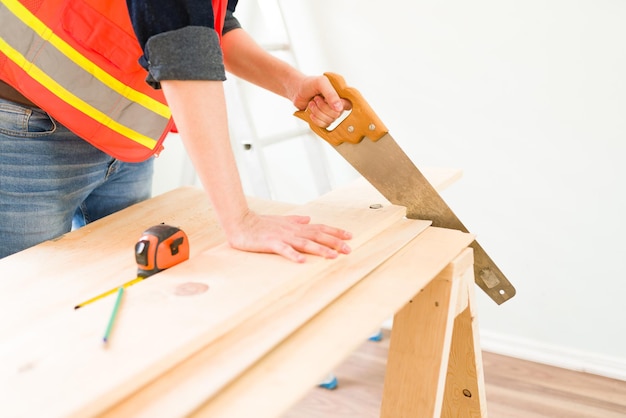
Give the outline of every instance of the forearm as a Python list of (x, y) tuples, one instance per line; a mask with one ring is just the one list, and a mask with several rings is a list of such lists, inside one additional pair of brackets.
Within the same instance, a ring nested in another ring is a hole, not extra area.
[(176, 122), (178, 130), (187, 152), (216, 212), (222, 226), (228, 235), (236, 229), (249, 211), (246, 199), (243, 192), (239, 175), (229, 139), (228, 127), (223, 85), (220, 81), (164, 81), (162, 87)]
[(260, 46), (242, 29), (235, 29), (224, 35), (222, 42), (226, 70), (236, 76), (288, 99), (294, 103), (298, 91), (298, 87), (306, 76), (294, 67), (270, 54)]
[[(224, 62), (212, 19), (207, 17), (212, 3), (198, 0), (171, 1), (164, 16), (161, 2), (143, 2), (136, 0), (128, 0), (130, 14), (144, 54), (141, 58), (142, 65), (149, 71), (148, 81), (155, 87), (161, 86), (187, 152), (206, 191), (231, 247), (247, 251), (276, 253), (296, 262), (304, 261), (304, 252), (334, 259), (339, 253), (350, 253), (350, 248), (343, 242), (351, 236), (346, 231), (325, 225), (311, 224), (308, 217), (259, 215), (249, 209), (243, 190), (230, 142), (223, 85), (225, 64), (231, 72), (291, 100), (297, 108), (304, 109), (312, 98), (330, 97), (340, 106), (339, 98), (325, 77), (306, 77), (290, 65), (277, 59), (262, 49), (231, 21), (223, 37), (224, 50), (229, 58)], [(233, 11), (237, 0), (229, 0), (229, 10)], [(312, 105), (312, 119), (320, 106)], [(187, 17), (194, 17), (194, 24), (189, 25)]]

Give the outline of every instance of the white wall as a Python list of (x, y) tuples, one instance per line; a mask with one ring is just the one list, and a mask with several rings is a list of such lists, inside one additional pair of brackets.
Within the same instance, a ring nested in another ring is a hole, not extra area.
[[(463, 168), (464, 178), (444, 194), (444, 198), (517, 288), (518, 296), (499, 307), (479, 291), (480, 323), (484, 347), (509, 354), (626, 379), (626, 310), (624, 306), (626, 245), (626, 163), (626, 2), (605, 0), (554, 0), (404, 1), (387, 3), (371, 0), (317, 0), (300, 9), (291, 2), (283, 1), (293, 36), (301, 37), (300, 61), (307, 72), (330, 70), (340, 73), (367, 98), (402, 147), (418, 166), (447, 166)], [(316, 41), (326, 61), (309, 52)]]
[[(626, 200), (623, 196), (626, 184), (626, 24), (626, 3), (620, 1), (546, 0), (410, 1), (338, 0), (281, 1), (302, 70), (315, 74), (326, 70), (341, 73), (349, 84), (359, 89), (385, 123), (393, 136), (418, 166), (441, 166), (461, 168), (465, 177), (442, 196), (518, 289), (517, 296), (499, 307), (478, 289), (479, 315), (483, 347), (493, 351), (626, 380), (626, 334), (622, 323), (626, 316), (623, 300), (626, 289), (624, 262), (626, 258)], [(343, 178), (350, 168), (335, 161), (336, 176)]]

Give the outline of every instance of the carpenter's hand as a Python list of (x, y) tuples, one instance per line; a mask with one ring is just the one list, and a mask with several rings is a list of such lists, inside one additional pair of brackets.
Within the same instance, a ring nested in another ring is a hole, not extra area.
[(310, 218), (306, 216), (281, 216), (259, 215), (250, 211), (239, 225), (238, 230), (229, 232), (229, 243), (234, 248), (246, 251), (278, 254), (290, 260), (301, 263), (306, 260), (305, 254), (316, 255), (331, 259), (336, 257), (340, 254), (348, 254), (352, 250), (344, 241), (351, 238), (351, 233), (340, 229), (320, 224), (310, 224)]
[(341, 99), (326, 76), (312, 76), (303, 78), (293, 102), (296, 107), (300, 110), (309, 109), (311, 121), (320, 127), (325, 128), (332, 124), (338, 117), (342, 115), (343, 111), (351, 109), (351, 103), (345, 99)]

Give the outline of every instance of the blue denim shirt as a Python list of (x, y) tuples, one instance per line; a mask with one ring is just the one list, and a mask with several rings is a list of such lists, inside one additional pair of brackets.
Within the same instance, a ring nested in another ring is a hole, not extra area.
[[(214, 28), (214, 16), (211, 0), (126, 0), (134, 30), (144, 53), (139, 62), (149, 73), (146, 81), (155, 88), (160, 88), (160, 80), (226, 80), (223, 58), (218, 36)], [(238, 0), (228, 0), (227, 10), (223, 33), (241, 27), (237, 19), (233, 16)]]

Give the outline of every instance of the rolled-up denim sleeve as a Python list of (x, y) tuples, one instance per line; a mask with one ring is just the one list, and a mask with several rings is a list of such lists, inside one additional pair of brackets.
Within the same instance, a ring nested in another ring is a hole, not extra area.
[[(143, 56), (139, 58), (139, 62), (148, 72), (147, 82), (155, 88), (160, 88), (160, 80), (226, 80), (222, 53), (218, 35), (214, 28), (214, 14), (211, 0), (127, 0), (128, 9), (135, 32), (143, 51)], [(223, 33), (241, 26), (233, 14), (238, 0), (229, 0)]]

